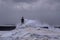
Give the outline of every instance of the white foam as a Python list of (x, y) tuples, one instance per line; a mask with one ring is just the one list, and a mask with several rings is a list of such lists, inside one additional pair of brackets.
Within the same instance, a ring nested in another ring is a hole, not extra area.
[[(60, 31), (58, 29), (54, 30), (54, 28), (50, 28), (50, 25), (47, 24), (41, 24), (42, 23), (36, 20), (28, 20), (28, 19), (25, 19), (25, 23), (22, 26), (21, 23), (19, 23), (17, 24), (17, 28), (15, 30), (12, 30), (12, 31), (8, 31), (2, 34), (2, 33), (0, 37), (3, 37), (3, 40), (25, 40), (25, 39), (28, 39), (28, 40), (34, 40), (37, 39), (38, 40), (40, 39), (43, 40), (44, 38), (48, 38), (49, 40), (51, 39), (51, 40), (55, 40), (54, 37), (57, 37), (58, 35), (60, 35)], [(43, 29), (39, 27), (46, 27), (46, 26), (49, 27), (50, 29)], [(35, 37), (30, 35), (31, 35), (35, 34)], [(40, 38), (37, 38), (37, 37), (40, 37)], [(52, 37), (49, 39), (49, 37)], [(38, 29), (40, 29), (39, 31)], [(57, 40), (59, 40), (59, 38)], [(36, 36), (38, 36), (36, 37)], [(57, 31), (58, 31), (58, 32)], [(40, 36), (39, 36), (40, 35)], [(10, 38), (11, 37), (11, 38)], [(2, 38), (1, 38), (2, 39)]]

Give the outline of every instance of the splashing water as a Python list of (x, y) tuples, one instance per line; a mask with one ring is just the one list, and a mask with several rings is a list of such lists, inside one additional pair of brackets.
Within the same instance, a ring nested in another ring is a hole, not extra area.
[[(0, 39), (7, 40), (60, 40), (60, 31), (57, 30), (60, 30), (60, 29), (55, 29), (52, 25), (52, 27), (49, 25), (44, 23), (43, 25), (41, 22), (40, 22), (36, 20), (31, 20), (25, 19), (25, 22), (22, 26), (21, 23), (19, 23), (16, 25), (16, 29), (14, 30), (5, 32), (2, 34), (0, 34), (1, 35), (0, 38)], [(48, 29), (44, 28), (42, 27), (48, 27)], [(2, 38), (1, 39), (1, 37), (2, 37)]]

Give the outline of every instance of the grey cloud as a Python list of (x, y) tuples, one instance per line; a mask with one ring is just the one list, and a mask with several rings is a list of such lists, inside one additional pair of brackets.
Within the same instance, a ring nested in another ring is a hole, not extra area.
[[(39, 1), (31, 0), (0, 0), (2, 1), (0, 5), (0, 24), (15, 24), (20, 21), (21, 16), (24, 16), (25, 18), (32, 19), (37, 19), (43, 22), (45, 22), (49, 24), (60, 25), (60, 5), (59, 0), (37, 0)], [(30, 3), (30, 4), (28, 3), (29, 1)], [(33, 3), (31, 3), (31, 2), (32, 2)]]
[(60, 0), (53, 0), (56, 2), (60, 2)]
[(1, 0), (4, 1), (11, 1), (17, 3), (21, 2), (30, 3), (38, 1), (39, 0)]
[(36, 0), (12, 0), (15, 2), (27, 2), (28, 3), (38, 1)]

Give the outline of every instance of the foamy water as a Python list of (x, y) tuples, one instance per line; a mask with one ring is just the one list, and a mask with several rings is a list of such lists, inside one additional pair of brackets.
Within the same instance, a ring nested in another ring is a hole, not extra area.
[[(21, 23), (19, 23), (16, 25), (16, 29), (11, 31), (9, 31), (3, 32), (5, 31), (2, 32), (1, 30), (0, 35), (0, 40), (60, 40), (60, 30), (59, 32), (60, 29), (58, 28), (54, 28), (54, 26), (50, 26), (50, 25), (43, 23), (45, 24), (40, 24), (42, 23), (36, 20), (31, 20), (25, 19), (25, 23), (21, 25)], [(49, 27), (47, 28), (42, 28), (44, 27)]]

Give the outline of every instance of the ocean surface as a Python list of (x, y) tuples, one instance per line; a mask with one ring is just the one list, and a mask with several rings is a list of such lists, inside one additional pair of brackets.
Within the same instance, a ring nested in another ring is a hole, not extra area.
[(59, 26), (51, 26), (45, 23), (42, 23), (36, 20), (25, 19), (25, 23), (23, 24), (20, 23), (20, 22), (16, 24), (16, 29), (9, 31), (0, 31), (0, 40), (60, 40), (60, 31), (58, 30), (60, 30)]

